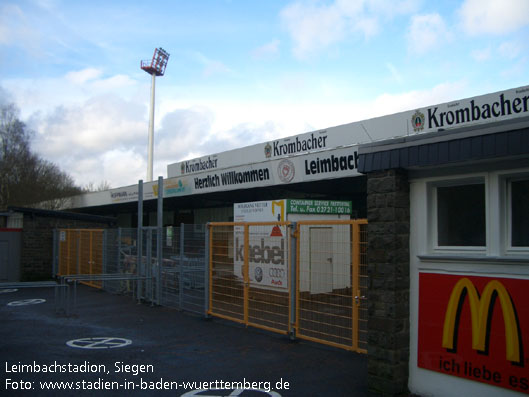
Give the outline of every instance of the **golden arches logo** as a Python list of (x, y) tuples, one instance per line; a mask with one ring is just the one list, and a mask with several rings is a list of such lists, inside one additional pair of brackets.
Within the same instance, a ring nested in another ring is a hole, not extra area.
[(466, 296), (468, 297), (470, 309), (472, 332), (472, 348), (481, 352), (486, 352), (490, 329), (489, 328), (489, 317), (493, 315), (492, 309), (494, 293), (495, 292), (503, 313), (505, 331), (506, 359), (512, 362), (521, 363), (521, 354), (520, 350), (521, 344), (517, 319), (513, 303), (509, 294), (503, 284), (497, 280), (493, 280), (487, 283), (480, 296), (472, 281), (467, 278), (462, 278), (457, 282), (452, 291), (446, 310), (443, 330), (442, 347), (453, 351), (456, 338), (456, 324), (460, 314), (460, 309)]

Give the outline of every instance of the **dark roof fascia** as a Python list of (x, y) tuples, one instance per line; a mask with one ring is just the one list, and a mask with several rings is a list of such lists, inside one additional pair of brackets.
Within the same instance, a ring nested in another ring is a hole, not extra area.
[(480, 160), (502, 156), (524, 155), (528, 153), (527, 142), (529, 135), (529, 117), (504, 121), (482, 125), (403, 137), (360, 145), (359, 150), (359, 172), (366, 173), (374, 171), (390, 169), (440, 165), (471, 160)]
[(526, 128), (529, 127), (529, 116), (519, 118), (491, 123), (458, 128), (454, 129), (446, 130), (441, 129), (435, 132), (423, 133), (377, 141), (372, 142), (359, 145), (358, 152), (359, 154), (384, 151), (407, 146), (416, 146), (421, 144), (442, 142), (445, 141), (489, 134)]
[(8, 209), (9, 211), (27, 214), (44, 217), (60, 218), (65, 219), (85, 221), (94, 222), (105, 223), (111, 225), (117, 222), (116, 218), (103, 216), (62, 211), (46, 210), (33, 208), (23, 207), (9, 206)]

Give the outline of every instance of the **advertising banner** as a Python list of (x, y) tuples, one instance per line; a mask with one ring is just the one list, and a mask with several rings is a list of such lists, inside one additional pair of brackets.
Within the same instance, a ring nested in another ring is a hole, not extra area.
[(430, 370), (476, 381), (529, 394), (529, 301), (526, 294), (529, 289), (529, 280), (521, 279), (421, 273), (419, 279), (418, 366)]
[[(261, 187), (356, 176), (360, 175), (357, 170), (358, 164), (358, 152), (356, 146), (334, 149), (276, 160), (257, 162), (216, 171), (211, 171), (193, 174), (188, 176), (168, 178), (163, 181), (165, 198), (187, 195)], [(137, 201), (138, 197), (138, 185), (132, 185), (103, 192), (94, 193), (90, 201), (81, 203), (87, 206), (113, 204)], [(143, 183), (143, 200), (149, 200), (158, 198), (158, 181)]]
[[(250, 287), (269, 288), (288, 290), (288, 235), (286, 226), (272, 225), (261, 225), (259, 226), (249, 226), (249, 256), (248, 260)], [(276, 200), (234, 204), (234, 222), (277, 222), (286, 221), (286, 200)], [(242, 279), (242, 269), (244, 262), (244, 226), (234, 226), (234, 245), (235, 249), (234, 266), (234, 273)]]
[(209, 155), (168, 165), (168, 176), (173, 177), (189, 175), (223, 169), (261, 161), (288, 158), (299, 155), (397, 137), (401, 137), (421, 133), (432, 132), (465, 126), (474, 125), (527, 116), (529, 112), (529, 86), (517, 88), (412, 110), (337, 126), (231, 150), (217, 154)]
[[(191, 194), (192, 192), (192, 188), (186, 178), (171, 178), (163, 180), (164, 197), (170, 197)], [(111, 203), (120, 203), (138, 201), (138, 184), (110, 190), (110, 195)], [(156, 199), (158, 196), (158, 181), (153, 181), (143, 183), (143, 200), (147, 200)]]
[(181, 179), (186, 180), (191, 186), (191, 192), (195, 193), (232, 190), (244, 188), (259, 187), (337, 178), (360, 175), (357, 170), (358, 164), (358, 156), (357, 147), (348, 147), (297, 156), (279, 160), (267, 161), (210, 172), (192, 175)]
[(323, 200), (292, 199), (288, 199), (287, 202), (287, 214), (310, 214), (319, 215), (323, 214), (342, 215), (348, 215), (352, 214), (352, 201)]

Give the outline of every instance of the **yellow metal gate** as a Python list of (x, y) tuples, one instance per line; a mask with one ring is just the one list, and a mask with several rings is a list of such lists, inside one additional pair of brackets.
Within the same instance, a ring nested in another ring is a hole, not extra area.
[[(58, 275), (89, 274), (99, 274), (103, 273), (103, 229), (59, 229), (59, 242)], [(93, 287), (101, 288), (101, 281), (85, 281), (84, 283)]]
[(327, 221), (301, 221), (297, 223), (296, 235), (297, 239), (296, 268), (296, 314), (295, 329), (298, 337), (363, 353), (367, 352), (367, 307), (366, 303), (367, 287), (367, 220), (329, 220)]
[(297, 221), (295, 231), (291, 222), (241, 223), (211, 223), (209, 237), (209, 291), (208, 314), (284, 334), (294, 333), (298, 337), (359, 352), (366, 352), (367, 340), (367, 309), (366, 305), (367, 273), (367, 220), (338, 220), (334, 221)]
[(290, 286), (288, 282), (289, 274), (289, 223), (210, 223), (210, 233), (209, 314), (264, 329), (287, 334), (290, 329)]

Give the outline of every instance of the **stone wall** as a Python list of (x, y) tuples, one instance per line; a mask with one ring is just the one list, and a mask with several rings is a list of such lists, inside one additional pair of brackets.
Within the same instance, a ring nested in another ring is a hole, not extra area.
[(367, 186), (368, 235), (368, 273), (369, 277), (368, 302), (369, 319), (368, 324), (368, 384), (370, 392), (380, 395), (396, 396), (407, 394), (409, 355), (409, 288), (410, 284), (409, 271), (409, 235), (410, 225), (409, 186), (406, 170), (388, 170), (368, 173)]
[(21, 247), (20, 265), (21, 269), (21, 281), (29, 281), (50, 279), (52, 277), (53, 257), (53, 230), (59, 228), (105, 228), (109, 226), (109, 222), (93, 221), (75, 219), (61, 218), (59, 213), (57, 217), (47, 216), (43, 216), (31, 213), (24, 214)]

